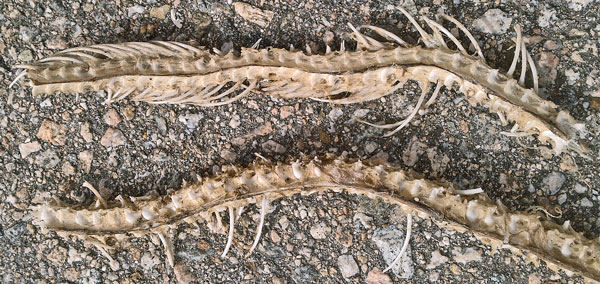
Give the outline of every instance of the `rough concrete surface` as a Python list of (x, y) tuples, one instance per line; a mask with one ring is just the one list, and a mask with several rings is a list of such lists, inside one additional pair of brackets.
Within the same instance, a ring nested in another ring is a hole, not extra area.
[[(250, 21), (242, 17), (226, 1), (61, 1), (5, 0), (0, 3), (0, 278), (3, 283), (238, 283), (309, 283), (313, 282), (426, 283), (582, 283), (582, 277), (548, 269), (544, 262), (532, 263), (506, 249), (493, 250), (470, 233), (448, 230), (427, 219), (414, 215), (409, 260), (402, 261), (402, 268), (381, 273), (388, 265), (382, 255), (399, 251), (404, 235), (380, 237), (382, 231), (405, 233), (406, 217), (397, 207), (357, 196), (330, 193), (277, 200), (267, 217), (260, 245), (249, 258), (243, 246), (252, 242), (260, 210), (251, 205), (236, 224), (236, 242), (226, 258), (220, 258), (227, 236), (210, 233), (204, 224), (198, 228), (181, 225), (174, 236), (176, 268), (167, 267), (162, 245), (156, 235), (133, 239), (127, 247), (112, 254), (120, 265), (115, 271), (97, 249), (52, 234), (42, 235), (28, 216), (28, 206), (54, 198), (75, 204), (91, 204), (95, 196), (81, 185), (85, 180), (95, 185), (106, 199), (121, 195), (137, 196), (179, 188), (184, 180), (191, 181), (219, 170), (222, 165), (247, 165), (259, 154), (274, 161), (289, 161), (303, 153), (310, 155), (334, 154), (363, 159), (375, 157), (431, 178), (450, 181), (466, 188), (482, 187), (489, 196), (518, 211), (540, 206), (551, 212), (562, 211), (559, 224), (570, 219), (574, 229), (596, 238), (600, 232), (598, 160), (600, 145), (600, 62), (598, 55), (600, 28), (600, 2), (591, 0), (547, 1), (412, 1), (312, 1), (249, 1), (252, 6), (273, 12), (271, 18)], [(339, 106), (304, 99), (280, 100), (254, 95), (229, 105), (212, 108), (137, 103), (125, 100), (109, 105), (103, 103), (106, 93), (94, 93), (32, 97), (29, 87), (7, 87), (16, 75), (13, 65), (40, 59), (60, 49), (89, 44), (155, 40), (195, 41), (199, 45), (222, 49), (248, 47), (262, 37), (261, 47), (310, 46), (313, 51), (324, 52), (326, 43), (336, 48), (344, 39), (350, 47), (347, 23), (382, 26), (415, 44), (419, 36), (395, 7), (401, 5), (414, 15), (424, 14), (432, 18), (443, 12), (455, 17), (470, 29), (483, 47), (488, 64), (507, 71), (513, 56), (513, 24), (520, 23), (540, 75), (541, 95), (568, 110), (590, 130), (586, 142), (591, 151), (592, 160), (570, 155), (552, 156), (549, 148), (531, 137), (511, 138), (498, 133), (510, 130), (511, 125), (503, 126), (497, 116), (480, 107), (471, 107), (460, 93), (444, 90), (435, 105), (392, 138), (380, 138), (382, 132), (357, 122), (353, 116), (376, 122), (395, 122), (409, 115), (420, 91), (411, 83), (400, 92), (372, 102)]]

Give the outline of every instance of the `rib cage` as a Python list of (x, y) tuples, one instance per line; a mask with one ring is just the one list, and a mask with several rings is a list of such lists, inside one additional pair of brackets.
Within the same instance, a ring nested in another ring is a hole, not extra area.
[[(34, 63), (17, 66), (26, 70), (17, 77), (27, 76), (34, 95), (47, 94), (107, 90), (107, 103), (127, 98), (154, 103), (189, 104), (204, 106), (215, 106), (230, 103), (247, 95), (252, 91), (285, 98), (309, 98), (336, 103), (355, 103), (375, 99), (392, 93), (409, 80), (419, 81), (424, 95), (430, 82), (444, 85), (465, 92), (470, 101), (481, 104), (502, 115), (515, 124), (513, 131), (520, 130), (524, 133), (537, 135), (541, 142), (551, 144), (557, 155), (569, 149), (582, 154), (588, 150), (579, 144), (578, 139), (585, 134), (584, 125), (574, 119), (568, 112), (559, 110), (555, 104), (537, 96), (537, 73), (522, 40), (519, 26), (515, 26), (518, 36), (514, 59), (507, 76), (487, 65), (480, 48), (468, 30), (452, 17), (444, 16), (465, 33), (477, 49), (478, 57), (470, 56), (456, 38), (443, 26), (425, 17), (425, 21), (433, 31), (433, 35), (428, 34), (404, 9), (398, 8), (420, 32), (425, 47), (411, 46), (395, 35), (380, 28), (363, 26), (398, 44), (382, 43), (361, 33), (349, 23), (358, 46), (356, 51), (342, 50), (321, 55), (274, 48), (256, 49), (243, 47), (239, 55), (217, 51), (212, 53), (205, 49), (178, 42), (132, 42), (120, 44), (102, 44), (68, 49)], [(523, 87), (528, 61), (534, 78), (534, 89)], [(518, 81), (511, 76), (520, 57), (522, 62), (521, 75)], [(451, 39), (459, 50), (449, 50), (442, 35)], [(423, 67), (430, 72), (401, 72), (412, 67)], [(329, 99), (334, 94), (345, 93), (350, 95), (342, 100)], [(387, 134), (392, 134), (401, 129), (402, 126)]]

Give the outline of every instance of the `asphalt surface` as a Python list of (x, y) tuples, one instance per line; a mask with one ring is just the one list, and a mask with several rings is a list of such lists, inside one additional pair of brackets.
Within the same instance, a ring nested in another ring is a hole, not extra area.
[[(406, 229), (406, 215), (398, 207), (351, 195), (330, 193), (275, 201), (266, 221), (262, 240), (255, 253), (246, 259), (244, 245), (252, 242), (260, 210), (251, 205), (236, 226), (236, 242), (226, 258), (220, 258), (227, 236), (209, 232), (203, 223), (198, 228), (181, 225), (175, 235), (176, 269), (168, 268), (158, 236), (133, 239), (112, 256), (121, 264), (116, 271), (96, 249), (52, 234), (43, 235), (31, 223), (28, 207), (55, 198), (74, 204), (91, 204), (95, 196), (81, 185), (85, 180), (95, 185), (107, 199), (121, 195), (137, 196), (179, 188), (183, 182), (219, 171), (222, 165), (247, 165), (259, 154), (273, 161), (294, 161), (300, 154), (321, 155), (328, 153), (359, 159), (378, 158), (429, 178), (450, 181), (466, 188), (482, 187), (489, 196), (518, 211), (540, 206), (550, 212), (563, 211), (558, 223), (570, 220), (574, 229), (596, 239), (600, 232), (599, 185), (598, 168), (600, 121), (599, 1), (583, 0), (557, 1), (255, 1), (247, 3), (274, 13), (268, 25), (262, 27), (241, 17), (228, 2), (198, 1), (108, 1), (104, 2), (54, 1), (43, 2), (6, 0), (0, 3), (0, 239), (0, 273), (3, 283), (203, 283), (238, 282), (253, 283), (364, 282), (368, 281), (412, 283), (582, 283), (581, 277), (549, 269), (544, 262), (530, 264), (525, 256), (481, 242), (468, 232), (458, 232), (439, 226), (428, 218), (414, 216), (409, 253), (400, 267), (381, 273), (401, 247)], [(197, 44), (222, 49), (248, 47), (261, 38), (261, 47), (309, 47), (323, 53), (327, 43), (335, 49), (343, 40), (353, 48), (346, 23), (381, 26), (415, 44), (419, 36), (395, 7), (401, 5), (414, 15), (424, 14), (432, 18), (443, 11), (465, 24), (481, 44), (488, 63), (506, 71), (512, 59), (512, 24), (522, 24), (530, 52), (539, 69), (541, 94), (585, 123), (590, 135), (584, 141), (591, 150), (592, 160), (569, 154), (553, 156), (549, 148), (531, 137), (513, 138), (498, 134), (511, 129), (485, 108), (470, 106), (461, 93), (445, 90), (428, 111), (391, 138), (380, 138), (382, 132), (357, 122), (353, 116), (376, 122), (394, 122), (407, 117), (421, 92), (415, 84), (407, 84), (402, 91), (382, 99), (360, 104), (339, 106), (306, 100), (278, 100), (256, 94), (226, 106), (212, 108), (144, 104), (125, 100), (106, 106), (104, 93), (94, 93), (32, 97), (29, 87), (7, 87), (16, 75), (15, 64), (36, 60), (68, 47), (100, 43), (158, 40), (193, 41)]]

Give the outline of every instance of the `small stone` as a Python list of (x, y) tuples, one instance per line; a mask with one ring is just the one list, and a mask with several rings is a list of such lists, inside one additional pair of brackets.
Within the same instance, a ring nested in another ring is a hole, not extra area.
[(588, 189), (582, 185), (578, 183), (574, 186), (575, 193), (576, 192), (580, 194), (581, 194), (585, 193)]
[(561, 206), (567, 199), (567, 195), (564, 193), (563, 193), (559, 195), (557, 199), (558, 202)]
[(60, 162), (60, 158), (58, 156), (55, 151), (48, 149), (37, 156), (35, 162), (36, 165), (49, 169), (54, 167)]
[(115, 147), (125, 145), (126, 141), (125, 137), (121, 131), (117, 129), (112, 128), (108, 128), (106, 132), (100, 141), (101, 145), (107, 148), (111, 147)]
[(88, 122), (85, 122), (81, 125), (80, 130), (80, 134), (85, 141), (89, 143), (92, 142), (93, 136), (91, 132), (90, 131), (90, 126)]
[(5, 228), (3, 233), (5, 238), (12, 244), (15, 244), (20, 243), (21, 239), (21, 235), (22, 236), (27, 233), (27, 223), (23, 222), (21, 222), (13, 225), (9, 227)]
[(432, 255), (430, 259), (430, 263), (428, 264), (426, 268), (428, 269), (432, 269), (438, 266), (447, 262), (448, 261), (448, 257), (445, 256), (440, 253), (439, 250), (435, 250), (437, 251), (432, 252)]
[(344, 278), (348, 278), (353, 276), (359, 273), (359, 268), (356, 262), (352, 256), (350, 255), (342, 255), (338, 257), (338, 266), (342, 275)]
[(111, 126), (115, 126), (121, 122), (121, 118), (117, 111), (116, 110), (111, 108), (108, 111), (104, 116), (104, 120), (107, 124)]
[(160, 263), (160, 261), (157, 257), (153, 257), (152, 254), (148, 253), (144, 253), (140, 260), (140, 263), (142, 267), (143, 267), (145, 271), (149, 271), (156, 265)]
[(61, 146), (65, 144), (66, 138), (67, 128), (65, 125), (59, 124), (49, 120), (45, 119), (42, 123), (38, 131), (37, 136), (38, 138), (43, 140), (49, 142), (54, 145), (59, 145)]
[(388, 275), (384, 273), (378, 268), (375, 268), (369, 272), (366, 279), (366, 283), (369, 284), (391, 284), (393, 283), (391, 279)]
[(559, 60), (553, 53), (549, 52), (540, 52), (540, 58), (537, 63), (538, 63), (538, 70), (540, 77), (540, 83), (543, 85), (551, 84), (555, 82), (557, 75), (557, 68)]
[(150, 11), (150, 16), (156, 18), (161, 19), (161, 20), (165, 19), (166, 15), (169, 11), (170, 9), (170, 5), (162, 5), (164, 6), (150, 8), (152, 9)]
[(27, 49), (28, 50), (25, 50), (20, 53), (19, 52), (18, 59), (22, 62), (27, 62), (32, 60), (33, 59), (33, 55), (31, 50)]
[(90, 151), (86, 150), (79, 153), (78, 157), (79, 159), (79, 161), (86, 173), (90, 173), (89, 172), (91, 168), (91, 164), (93, 159), (93, 153)]
[(354, 117), (361, 118), (365, 117), (370, 111), (369, 109), (360, 109), (356, 110), (353, 114)]
[(281, 238), (275, 230), (271, 230), (270, 233), (271, 240), (276, 243), (279, 243), (281, 240)]
[(343, 111), (339, 108), (334, 108), (329, 112), (328, 116), (330, 120), (334, 120), (334, 121), (338, 119), (339, 117), (343, 115)]
[(67, 161), (66, 160), (63, 164), (61, 169), (62, 173), (68, 176), (73, 175), (75, 172), (75, 168)]
[(250, 5), (250, 4), (239, 2), (235, 2), (232, 4), (234, 7), (234, 9), (241, 17), (250, 22), (258, 25), (264, 28), (270, 23), (274, 15), (274, 12), (267, 10), (263, 10), (259, 8)]
[(600, 110), (600, 97), (593, 97), (591, 100), (590, 107), (593, 109)]
[(47, 108), (52, 107), (52, 103), (50, 99), (51, 98), (49, 98), (45, 100), (40, 103), (40, 107), (45, 108)]
[(289, 225), (289, 219), (288, 221), (287, 217), (284, 216), (282, 217), (278, 220), (278, 222), (282, 230), (286, 230)]
[(478, 262), (482, 259), (480, 251), (472, 248), (466, 248), (465, 252), (464, 253), (459, 250), (461, 249), (455, 248), (453, 251), (453, 256), (454, 254), (453, 260), (458, 263), (465, 264), (466, 264), (473, 261)]
[(377, 143), (370, 141), (372, 142), (368, 142), (365, 146), (365, 151), (369, 154), (373, 153), (378, 147)]
[(158, 116), (154, 116), (155, 121), (158, 129), (161, 134), (162, 135), (166, 135), (167, 131), (167, 129), (166, 120), (163, 118)]
[(29, 154), (39, 151), (41, 149), (41, 145), (36, 141), (33, 142), (20, 144), (19, 146), (19, 150), (22, 158), (26, 158)]
[(589, 199), (584, 197), (580, 202), (582, 207), (592, 207), (593, 205), (593, 204)]
[(331, 228), (329, 227), (324, 223), (320, 223), (313, 225), (310, 229), (310, 233), (313, 238), (321, 240), (321, 239), (325, 239), (330, 232), (331, 232)]
[(46, 47), (50, 49), (58, 50), (65, 49), (69, 46), (68, 45), (64, 37), (52, 37), (46, 41)]
[(593, 0), (568, 0), (568, 7), (576, 11), (579, 11), (586, 7), (590, 2), (595, 1)]
[(280, 118), (283, 119), (287, 118), (288, 117), (293, 114), (295, 110), (294, 107), (290, 106), (285, 106), (280, 109)]
[(229, 123), (229, 126), (232, 128), (237, 128), (240, 124), (241, 126), (240, 116), (236, 114), (234, 115), (233, 115)]
[(233, 162), (234, 161), (237, 159), (237, 155), (235, 152), (231, 151), (225, 149), (221, 151), (221, 157), (227, 161)]
[(268, 140), (262, 144), (263, 149), (270, 152), (280, 153), (284, 153), (287, 149), (282, 145), (272, 140)]
[(540, 15), (538, 18), (538, 25), (543, 28), (550, 27), (551, 23), (556, 22), (556, 11), (551, 9), (543, 8), (540, 13)]
[(139, 5), (135, 5), (127, 8), (127, 16), (130, 17), (131, 17), (137, 14), (142, 14), (144, 11), (144, 7)]
[(491, 9), (486, 11), (483, 16), (473, 22), (473, 26), (479, 30), (486, 33), (497, 34), (505, 34), (510, 27), (512, 22), (512, 18), (508, 17), (508, 14), (499, 9)]
[(572, 69), (567, 69), (565, 72), (565, 76), (567, 77), (567, 81), (569, 85), (573, 85), (578, 81), (580, 77), (580, 73), (575, 71)]
[(195, 129), (198, 125), (200, 120), (204, 118), (204, 114), (189, 114), (187, 115), (180, 115), (178, 118), (179, 121), (183, 123), (191, 130)]
[(560, 189), (565, 181), (565, 177), (562, 173), (558, 172), (552, 172), (543, 178), (543, 188), (546, 192), (549, 195), (553, 195), (557, 193)]
[(301, 266), (303, 267), (296, 268), (292, 273), (291, 277), (294, 282), (299, 284), (304, 283), (314, 283), (315, 281), (315, 277), (318, 273), (313, 266)]

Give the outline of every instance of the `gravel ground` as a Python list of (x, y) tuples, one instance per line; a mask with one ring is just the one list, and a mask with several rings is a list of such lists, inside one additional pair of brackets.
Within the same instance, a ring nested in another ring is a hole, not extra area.
[[(378, 158), (433, 179), (447, 180), (464, 187), (482, 187), (490, 196), (519, 211), (539, 205), (553, 213), (558, 207), (563, 213), (557, 222), (571, 221), (574, 229), (594, 238), (600, 234), (598, 159), (599, 152), (600, 62), (598, 58), (600, 2), (592, 0), (506, 1), (262, 1), (249, 4), (274, 12), (272, 20), (262, 27), (241, 17), (228, 2), (199, 1), (113, 1), (85, 3), (74, 0), (40, 2), (9, 0), (0, 2), (0, 226), (0, 267), (2, 283), (110, 283), (243, 282), (250, 283), (364, 282), (379, 283), (402, 282), (579, 283), (582, 278), (548, 269), (544, 263), (527, 263), (526, 257), (479, 241), (470, 233), (453, 231), (437, 225), (428, 218), (415, 216), (408, 256), (401, 265), (384, 274), (383, 270), (402, 246), (407, 220), (400, 208), (351, 195), (328, 193), (276, 201), (266, 220), (263, 237), (257, 251), (247, 259), (241, 245), (251, 243), (258, 218), (258, 209), (251, 205), (236, 226), (236, 243), (226, 259), (219, 258), (227, 236), (210, 233), (203, 224), (199, 228), (180, 226), (175, 236), (176, 267), (168, 267), (157, 236), (134, 239), (114, 256), (121, 266), (113, 271), (105, 258), (95, 249), (51, 234), (42, 236), (29, 218), (27, 207), (54, 197), (76, 204), (90, 204), (95, 196), (81, 185), (85, 180), (97, 186), (104, 197), (113, 198), (119, 194), (136, 196), (181, 187), (182, 181), (217, 172), (222, 165), (247, 165), (258, 153), (274, 161), (290, 161), (302, 153), (312, 155), (335, 154), (359, 159)], [(375, 25), (387, 28), (412, 43), (419, 37), (395, 7), (402, 4), (410, 13), (434, 16), (444, 11), (465, 23), (482, 45), (488, 64), (507, 70), (512, 59), (512, 25), (520, 22), (540, 74), (541, 94), (586, 123), (592, 161), (569, 155), (552, 156), (550, 149), (531, 138), (511, 138), (498, 134), (511, 128), (481, 107), (471, 107), (460, 93), (446, 90), (425, 115), (417, 117), (410, 126), (390, 138), (380, 138), (382, 132), (356, 122), (352, 116), (378, 122), (397, 122), (410, 112), (419, 92), (415, 84), (407, 84), (402, 92), (369, 103), (339, 106), (304, 100), (280, 100), (254, 95), (230, 105), (213, 108), (155, 105), (125, 101), (104, 105), (105, 93), (32, 97), (28, 87), (7, 87), (16, 74), (13, 64), (40, 59), (60, 49), (87, 44), (154, 40), (196, 41), (198, 45), (220, 48), (250, 46), (262, 37), (261, 47), (310, 46), (312, 50), (324, 51), (326, 42), (334, 47), (349, 39), (346, 23)]]

